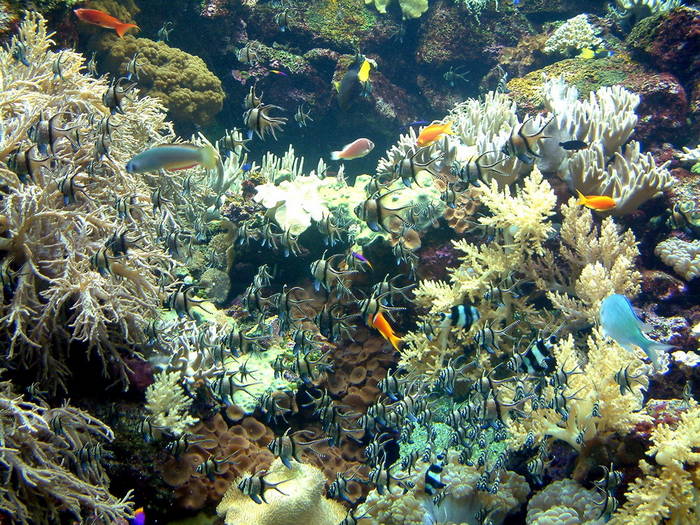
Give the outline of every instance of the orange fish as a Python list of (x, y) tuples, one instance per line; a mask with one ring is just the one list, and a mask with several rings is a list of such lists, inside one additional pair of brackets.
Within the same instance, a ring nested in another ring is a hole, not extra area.
[(445, 123), (435, 122), (421, 130), (417, 140), (417, 145), (421, 147), (429, 146), (438, 140), (443, 134), (453, 134), (451, 127), (453, 123), (449, 122)]
[(581, 192), (577, 190), (578, 196), (579, 198), (576, 204), (582, 205), (590, 209), (598, 211), (607, 211), (615, 208), (616, 204), (615, 200), (612, 197), (596, 195), (584, 196)]
[(385, 339), (391, 343), (395, 350), (399, 350), (398, 346), (402, 339), (396, 336), (393, 329), (380, 311), (372, 317), (368, 318), (368, 325), (378, 330)]
[(136, 24), (125, 23), (110, 15), (100, 10), (80, 8), (73, 11), (81, 21), (109, 29), (114, 29), (119, 37), (123, 37), (127, 30), (132, 28), (139, 29)]

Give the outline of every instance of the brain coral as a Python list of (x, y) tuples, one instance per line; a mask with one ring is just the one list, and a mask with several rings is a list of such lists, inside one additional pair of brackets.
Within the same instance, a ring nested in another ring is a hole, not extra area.
[(139, 86), (149, 95), (160, 99), (167, 107), (172, 118), (178, 122), (203, 126), (210, 123), (223, 106), (224, 94), (220, 80), (207, 67), (202, 59), (170, 46), (163, 42), (158, 42), (145, 38), (137, 38), (129, 35), (121, 39), (111, 34), (99, 39), (97, 47), (104, 56), (103, 67), (116, 74), (125, 73), (126, 65), (136, 52), (140, 53), (137, 60)]

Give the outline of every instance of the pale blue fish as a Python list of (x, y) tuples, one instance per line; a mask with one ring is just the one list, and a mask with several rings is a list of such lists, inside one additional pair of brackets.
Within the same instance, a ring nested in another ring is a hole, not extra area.
[(138, 154), (126, 164), (126, 170), (130, 173), (144, 173), (161, 169), (170, 170), (177, 170), (190, 168), (197, 165), (201, 165), (208, 169), (215, 169), (219, 161), (219, 156), (215, 149), (209, 145), (199, 146), (191, 144), (184, 143), (180, 144), (168, 144), (155, 147)]
[(644, 325), (636, 315), (628, 298), (619, 294), (611, 294), (603, 300), (600, 307), (599, 320), (604, 335), (613, 339), (624, 348), (631, 351), (631, 346), (638, 346), (644, 351), (651, 361), (655, 369), (660, 369), (659, 352), (666, 352), (674, 346), (657, 342), (646, 337), (642, 331)]

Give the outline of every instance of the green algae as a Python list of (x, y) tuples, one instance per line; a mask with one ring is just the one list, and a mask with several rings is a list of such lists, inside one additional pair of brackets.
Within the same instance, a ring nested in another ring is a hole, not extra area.
[(323, 2), (306, 2), (302, 3), (304, 10), (304, 19), (310, 31), (319, 38), (329, 41), (336, 47), (340, 49), (357, 49), (361, 41), (365, 40), (375, 29), (379, 22), (378, 15), (366, 7), (363, 0), (331, 0)]

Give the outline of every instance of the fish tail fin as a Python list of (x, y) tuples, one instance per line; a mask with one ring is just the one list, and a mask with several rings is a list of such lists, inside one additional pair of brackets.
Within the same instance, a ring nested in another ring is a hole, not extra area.
[(331, 159), (335, 161), (340, 160), (341, 158), (342, 151), (332, 151), (331, 154)]
[(453, 135), (454, 133), (453, 128), (452, 130), (453, 122), (449, 121), (448, 121), (445, 128), (444, 133), (449, 135)]
[(581, 191), (577, 189), (576, 191), (578, 196), (577, 205), (585, 205), (586, 201), (586, 200), (585, 196), (581, 193)]
[(216, 168), (218, 163), (219, 157), (218, 153), (212, 146), (207, 144), (201, 148), (201, 163), (206, 169), (212, 170)]
[(137, 29), (141, 29), (135, 24), (127, 23), (123, 23), (116, 26), (115, 29), (116, 32), (119, 37), (122, 38), (126, 32), (130, 29), (134, 28)]
[(402, 342), (401, 338), (397, 336), (393, 333), (393, 332), (389, 334), (388, 339), (391, 344), (396, 351), (399, 351), (399, 346)]
[(661, 370), (661, 364), (666, 358), (663, 357), (665, 353), (676, 347), (669, 344), (657, 342), (649, 339), (645, 336), (645, 340), (642, 348), (645, 353), (653, 364), (655, 370)]

